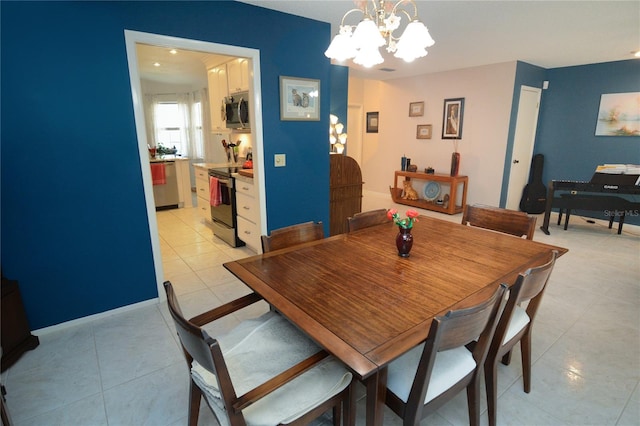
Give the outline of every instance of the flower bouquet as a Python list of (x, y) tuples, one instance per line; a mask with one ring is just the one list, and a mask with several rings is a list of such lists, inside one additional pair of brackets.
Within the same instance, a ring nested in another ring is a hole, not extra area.
[(418, 218), (419, 214), (416, 210), (406, 210), (406, 218), (400, 218), (399, 213), (398, 215), (398, 210), (394, 209), (389, 209), (387, 212), (387, 217), (392, 220), (393, 220), (395, 224), (404, 229), (412, 229), (414, 222), (418, 222)]
[(400, 218), (397, 209), (391, 209), (387, 211), (387, 217), (395, 223), (399, 228), (399, 232), (396, 237), (396, 246), (398, 251), (398, 255), (402, 257), (408, 257), (413, 244), (413, 235), (411, 234), (411, 230), (415, 222), (418, 222), (419, 213), (414, 210), (406, 210), (406, 218)]

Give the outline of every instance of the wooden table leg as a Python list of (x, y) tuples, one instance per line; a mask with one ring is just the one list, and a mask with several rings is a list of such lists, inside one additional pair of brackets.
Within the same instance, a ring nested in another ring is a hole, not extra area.
[(366, 402), (366, 426), (383, 426), (383, 412), (385, 404), (387, 373), (387, 369), (383, 368), (373, 375), (366, 379), (366, 387), (367, 391)]

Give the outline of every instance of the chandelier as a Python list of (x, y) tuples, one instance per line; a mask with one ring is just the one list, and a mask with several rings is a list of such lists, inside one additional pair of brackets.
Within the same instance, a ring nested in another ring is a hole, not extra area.
[[(369, 68), (384, 61), (379, 51), (379, 47), (387, 45), (387, 51), (408, 62), (427, 55), (426, 48), (431, 46), (435, 43), (426, 26), (418, 19), (416, 3), (412, 0), (401, 0), (394, 4), (384, 0), (356, 1), (359, 8), (348, 10), (343, 17), (338, 34), (334, 37), (325, 54), (329, 58), (341, 61), (353, 58), (354, 63)], [(363, 19), (357, 26), (344, 24), (345, 18), (353, 12), (358, 12), (364, 15)], [(393, 36), (394, 31), (400, 27), (403, 13), (409, 21), (400, 37)], [(409, 5), (413, 5), (413, 16), (404, 9)]]

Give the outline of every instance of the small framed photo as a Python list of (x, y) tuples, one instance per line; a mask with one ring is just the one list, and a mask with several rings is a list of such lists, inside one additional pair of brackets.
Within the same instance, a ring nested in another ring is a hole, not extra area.
[(432, 125), (428, 124), (424, 124), (426, 125), (417, 125), (417, 129), (416, 138), (419, 139), (431, 139), (432, 135)]
[(281, 121), (320, 121), (320, 80), (314, 79), (280, 76), (280, 91)]
[(443, 123), (442, 130), (442, 139), (462, 139), (462, 131), (464, 107), (464, 98), (456, 98), (454, 99), (445, 99), (444, 102)]
[(410, 103), (409, 116), (410, 117), (416, 117), (423, 116), (424, 114), (424, 102), (412, 102), (414, 103)]
[(378, 133), (379, 112), (367, 112), (366, 117), (366, 132), (369, 133)]

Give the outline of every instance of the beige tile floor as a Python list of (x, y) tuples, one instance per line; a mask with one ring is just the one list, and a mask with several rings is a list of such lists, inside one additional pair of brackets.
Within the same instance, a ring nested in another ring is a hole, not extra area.
[[(570, 252), (558, 260), (534, 332), (532, 393), (523, 393), (518, 350), (514, 355), (512, 365), (499, 367), (499, 425), (639, 425), (640, 419), (640, 229), (627, 225), (622, 236), (600, 224), (588, 224), (585, 219), (575, 216), (566, 232), (552, 224), (550, 237), (537, 230), (535, 239), (569, 248)], [(188, 373), (164, 304), (150, 304), (133, 310), (41, 333), (39, 347), (27, 353), (1, 377), (8, 391), (7, 402), (14, 425), (186, 425)], [(253, 254), (245, 248), (232, 249), (213, 236), (210, 229), (198, 219), (196, 208), (162, 211), (157, 214), (165, 275), (174, 283), (186, 316), (194, 315), (246, 293), (248, 289), (220, 266), (223, 262)], [(461, 394), (420, 424), (468, 425), (465, 395)], [(209, 328), (213, 334), (229, 329), (244, 317), (257, 315), (268, 308), (263, 305)], [(364, 195), (363, 210), (393, 206), (386, 198)], [(357, 425), (364, 425), (363, 387), (359, 387)], [(211, 414), (202, 408), (200, 425), (218, 425)], [(400, 425), (401, 421), (387, 409), (384, 424), (391, 426)], [(461, 215), (449, 216), (426, 211), (422, 213), (458, 222)], [(483, 401), (482, 425), (487, 424), (486, 405)], [(330, 424), (326, 418), (315, 424)]]

